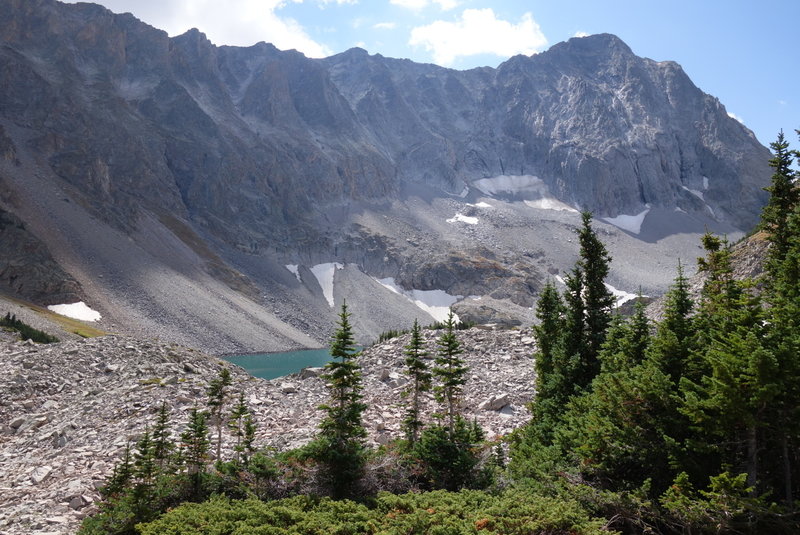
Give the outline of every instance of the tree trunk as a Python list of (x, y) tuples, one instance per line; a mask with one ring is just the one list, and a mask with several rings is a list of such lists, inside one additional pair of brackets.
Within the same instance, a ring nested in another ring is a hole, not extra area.
[(791, 468), (788, 439), (785, 433), (782, 437), (782, 449), (784, 469), (784, 489), (787, 507), (791, 508), (793, 504), (793, 496)]
[(758, 467), (757, 460), (757, 430), (755, 425), (750, 425), (747, 430), (747, 485), (752, 488), (750, 495), (754, 497), (757, 496)]

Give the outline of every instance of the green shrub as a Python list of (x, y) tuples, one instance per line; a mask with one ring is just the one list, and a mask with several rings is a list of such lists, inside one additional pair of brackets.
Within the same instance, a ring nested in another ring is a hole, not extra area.
[(7, 327), (18, 332), (22, 340), (31, 340), (38, 343), (54, 343), (59, 342), (59, 339), (40, 330), (34, 328), (17, 319), (15, 315), (8, 313), (0, 320), (0, 327)]

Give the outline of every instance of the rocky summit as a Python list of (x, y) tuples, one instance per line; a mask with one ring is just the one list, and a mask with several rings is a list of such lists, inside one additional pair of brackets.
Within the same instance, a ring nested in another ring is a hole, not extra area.
[(325, 343), (342, 300), (348, 297), (361, 341), (369, 342), (384, 330), (440, 318), (443, 309), (454, 304), (460, 316), (483, 323), (528, 324), (531, 304), (546, 280), (570, 268), (578, 252), (573, 238), (581, 210), (591, 210), (615, 260), (609, 282), (622, 292), (659, 295), (673, 278), (678, 259), (695, 258), (697, 238), (707, 228), (737, 236), (753, 227), (765, 198), (769, 152), (714, 97), (699, 90), (676, 63), (641, 59), (615, 35), (597, 35), (571, 39), (535, 56), (515, 56), (497, 67), (457, 71), (353, 50), (318, 60), (262, 42), (249, 47), (216, 46), (198, 29), (173, 37), (134, 18), (89, 3), (63, 4), (53, 0), (0, 0), (0, 204), (4, 253), (0, 266), (2, 291), (46, 305), (81, 299), (102, 315), (101, 329), (131, 335), (160, 338), (217, 353), (312, 347)]
[[(74, 533), (81, 519), (97, 510), (99, 491), (128, 444), (135, 443), (146, 427), (155, 423), (155, 413), (164, 401), (170, 409), (173, 438), (182, 433), (192, 407), (205, 407), (207, 386), (225, 366), (232, 372), (234, 396), (242, 391), (258, 425), (257, 446), (283, 450), (306, 443), (316, 432), (316, 426), (323, 414), (316, 407), (327, 399), (327, 390), (319, 375), (322, 369), (307, 369), (299, 374), (268, 381), (251, 377), (240, 368), (201, 353), (175, 345), (113, 336), (45, 345), (0, 340), (0, 359), (5, 365), (0, 381), (0, 522), (0, 532), (10, 535)], [(490, 438), (505, 436), (528, 419), (526, 405), (533, 397), (533, 340), (525, 330), (499, 331), (472, 328), (458, 333), (470, 371), (462, 399), (466, 418), (477, 420)], [(409, 342), (407, 335), (367, 348), (358, 359), (363, 371), (365, 401), (369, 407), (363, 418), (371, 443), (380, 444), (399, 437), (406, 404), (400, 395), (407, 383), (403, 371), (403, 346)], [(428, 351), (435, 352), (436, 331), (424, 332)], [(436, 405), (429, 396), (425, 401), (425, 414), (430, 415)]]

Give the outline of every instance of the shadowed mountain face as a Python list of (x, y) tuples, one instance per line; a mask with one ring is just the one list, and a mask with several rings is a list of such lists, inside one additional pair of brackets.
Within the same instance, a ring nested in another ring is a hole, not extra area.
[[(127, 14), (119, 16), (93, 4), (64, 5), (50, 0), (0, 0), (0, 189), (2, 206), (23, 220), (67, 270), (121, 327), (148, 330), (141, 319), (155, 308), (171, 314), (150, 285), (155, 271), (189, 278), (206, 290), (215, 283), (261, 307), (272, 298), (265, 332), (284, 324), (322, 339), (332, 317), (323, 282), (308, 268), (329, 262), (356, 265), (367, 282), (392, 277), (403, 289), (487, 296), (476, 319), (506, 317), (494, 300), (528, 308), (546, 273), (563, 270), (575, 254), (566, 238), (576, 223), (552, 206), (587, 210), (614, 223), (649, 211), (637, 230), (621, 224), (620, 251), (662, 241), (679, 230), (697, 232), (707, 225), (728, 231), (751, 229), (765, 200), (768, 151), (712, 97), (696, 88), (677, 64), (640, 58), (611, 34), (571, 40), (532, 57), (517, 56), (498, 66), (461, 72), (373, 55), (357, 48), (320, 61), (262, 43), (246, 48), (215, 46), (195, 29), (173, 39)], [(365, 336), (409, 319), (411, 312), (398, 312), (362, 326)], [(658, 280), (642, 279), (621, 270), (620, 281), (658, 291), (667, 281), (662, 267)], [(358, 296), (373, 294), (351, 276), (345, 286)], [(223, 347), (261, 349), (241, 342), (242, 332)], [(666, 213), (680, 220), (673, 228), (657, 225)], [(120, 267), (98, 282), (99, 265)], [(114, 253), (100, 243), (131, 242)], [(269, 348), (291, 345), (282, 333)], [(196, 312), (196, 323), (214, 323), (206, 313)], [(524, 228), (536, 228), (537, 238), (518, 236)], [(104, 302), (99, 295), (122, 295), (116, 302)], [(308, 345), (304, 338), (290, 335), (296, 344)]]

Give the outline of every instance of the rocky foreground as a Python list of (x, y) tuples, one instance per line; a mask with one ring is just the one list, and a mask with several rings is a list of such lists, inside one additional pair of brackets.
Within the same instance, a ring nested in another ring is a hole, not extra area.
[[(46, 345), (0, 340), (0, 361), (3, 371), (0, 381), (0, 532), (7, 534), (74, 534), (82, 518), (97, 512), (98, 492), (127, 444), (137, 441), (145, 426), (154, 422), (156, 411), (164, 400), (172, 410), (173, 437), (181, 433), (192, 408), (205, 406), (207, 384), (224, 367), (231, 369), (234, 392), (243, 391), (259, 427), (257, 445), (287, 449), (303, 444), (312, 438), (321, 415), (316, 407), (328, 397), (324, 383), (319, 377), (320, 369), (308, 369), (300, 374), (270, 381), (253, 378), (236, 366), (193, 350), (153, 341), (112, 336)], [(474, 328), (457, 334), (465, 349), (464, 356), (471, 369), (463, 403), (466, 417), (477, 419), (490, 438), (509, 433), (528, 419), (525, 404), (533, 397), (533, 338), (525, 330), (497, 331)], [(407, 335), (366, 349), (359, 360), (363, 371), (365, 400), (369, 406), (364, 419), (372, 443), (382, 443), (399, 436), (404, 411), (403, 346), (409, 341)], [(435, 352), (436, 332), (424, 331), (430, 352)]]

